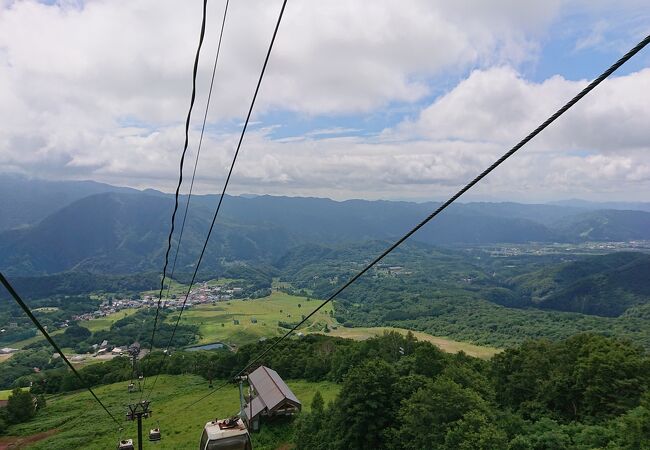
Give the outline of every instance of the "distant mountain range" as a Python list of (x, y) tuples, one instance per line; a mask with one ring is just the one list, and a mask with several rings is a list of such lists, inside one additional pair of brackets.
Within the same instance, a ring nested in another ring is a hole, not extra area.
[[(91, 182), (53, 182), (6, 176), (0, 184), (0, 269), (8, 273), (26, 275), (49, 274), (72, 270), (114, 274), (161, 270), (173, 201), (173, 196), (155, 191), (141, 191)], [(224, 200), (222, 215), (214, 232), (204, 263), (206, 268), (228, 261), (272, 261), (296, 246), (306, 244), (336, 244), (380, 239), (389, 240), (400, 236), (434, 209), (437, 203), (422, 203), (352, 200), (340, 202), (327, 199), (262, 196), (252, 197), (229, 197)], [(572, 205), (535, 205), (512, 203), (465, 203), (452, 206), (414, 236), (415, 240), (435, 245), (544, 242), (618, 241), (650, 239), (650, 212), (637, 210), (594, 209)], [(180, 270), (190, 271), (200, 249), (218, 198), (213, 195), (193, 197), (178, 262)], [(179, 230), (184, 204), (183, 198), (177, 224)]]
[(22, 176), (10, 174), (0, 174), (0, 231), (32, 225), (39, 222), (49, 215), (66, 206), (85, 197), (99, 193), (112, 192), (140, 192), (134, 189), (114, 186), (92, 181), (52, 181), (28, 178)]

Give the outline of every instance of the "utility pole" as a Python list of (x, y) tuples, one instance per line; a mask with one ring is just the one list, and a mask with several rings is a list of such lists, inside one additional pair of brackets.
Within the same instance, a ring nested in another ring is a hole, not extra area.
[(147, 418), (151, 417), (152, 413), (149, 409), (150, 402), (145, 400), (134, 404), (128, 405), (128, 411), (126, 415), (127, 420), (137, 420), (138, 434), (138, 450), (143, 450), (142, 429), (142, 417)]

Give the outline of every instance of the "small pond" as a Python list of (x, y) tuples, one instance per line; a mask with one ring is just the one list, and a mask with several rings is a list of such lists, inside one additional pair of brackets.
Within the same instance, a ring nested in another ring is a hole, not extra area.
[(214, 343), (206, 344), (203, 345), (190, 347), (188, 347), (183, 350), (190, 351), (209, 350), (225, 348), (225, 344), (218, 342)]

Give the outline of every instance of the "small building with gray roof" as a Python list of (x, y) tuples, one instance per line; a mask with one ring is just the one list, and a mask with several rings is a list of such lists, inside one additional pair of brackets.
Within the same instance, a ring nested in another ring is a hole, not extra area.
[(260, 417), (265, 416), (269, 417), (293, 415), (301, 410), (301, 403), (277, 372), (265, 366), (261, 366), (247, 376), (250, 388), (250, 402), (245, 404), (242, 413), (242, 417), (246, 417), (252, 431), (256, 431), (259, 429)]

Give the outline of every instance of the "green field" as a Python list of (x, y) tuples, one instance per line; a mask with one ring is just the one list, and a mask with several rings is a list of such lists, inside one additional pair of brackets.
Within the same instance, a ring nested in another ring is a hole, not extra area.
[[(239, 346), (256, 341), (261, 337), (270, 337), (278, 335), (288, 330), (277, 327), (279, 321), (294, 323), (300, 321), (303, 314), (307, 314), (320, 303), (316, 300), (309, 301), (304, 297), (293, 296), (282, 292), (274, 292), (271, 296), (252, 300), (241, 300), (221, 301), (214, 305), (199, 305), (184, 311), (182, 319), (182, 323), (197, 325), (201, 336), (199, 344), (218, 342), (233, 343)], [(331, 305), (326, 305), (317, 315), (310, 327), (306, 327), (305, 332), (317, 329), (319, 324), (332, 324), (335, 320), (330, 317)], [(169, 315), (168, 321), (175, 320), (176, 315)], [(235, 325), (233, 320), (238, 320), (239, 324)], [(256, 319), (258, 323), (253, 323), (251, 319)]]
[[(191, 408), (182, 409), (210, 391), (205, 380), (195, 376), (162, 376), (158, 379), (151, 406), (153, 417), (145, 421), (144, 426), (150, 428), (159, 425), (164, 439), (155, 445), (145, 441), (144, 448), (175, 449), (197, 448), (204, 424), (217, 417), (222, 418), (234, 415), (239, 411), (238, 389), (233, 385), (220, 390)], [(74, 448), (95, 449), (116, 447), (118, 436), (117, 426), (85, 390), (76, 393), (49, 397), (47, 407), (39, 412), (36, 418), (29, 423), (13, 426), (8, 431), (11, 436), (22, 436), (24, 440), (40, 432), (43, 437), (50, 433), (48, 437), (32, 444), (29, 448), (53, 450)], [(121, 437), (136, 438), (135, 422), (124, 421), (124, 405), (131, 402), (137, 402), (139, 393), (127, 394), (126, 382), (96, 388), (95, 392), (120, 422), (124, 430)], [(319, 389), (326, 402), (334, 399), (339, 390), (338, 384), (326, 382), (312, 383), (298, 380), (286, 382), (308, 410), (314, 393)], [(253, 435), (254, 449), (277, 449), (277, 435), (288, 435), (288, 427), (280, 425), (268, 425), (262, 427), (262, 432)], [(16, 437), (0, 438), (0, 445), (16, 441)]]
[[(201, 336), (199, 344), (218, 342), (240, 345), (257, 341), (261, 337), (269, 337), (276, 336), (288, 330), (277, 326), (278, 321), (295, 322), (301, 319), (302, 314), (307, 314), (319, 304), (320, 300), (308, 300), (304, 297), (294, 296), (281, 292), (273, 292), (271, 296), (253, 300), (234, 300), (226, 302), (219, 302), (215, 305), (200, 305), (185, 311), (182, 319), (184, 323), (197, 325)], [(329, 312), (333, 309), (329, 303), (316, 315), (317, 319), (302, 331), (306, 333), (322, 332), (323, 325), (327, 324), (330, 328), (329, 335), (361, 340), (380, 335), (387, 331), (396, 331), (404, 334), (409, 331), (403, 328), (381, 327), (345, 328), (337, 324), (334, 318), (330, 317)], [(416, 339), (431, 342), (445, 352), (455, 353), (462, 351), (472, 356), (488, 359), (501, 350), (496, 348), (480, 346), (431, 335), (413, 330)], [(239, 320), (239, 326), (232, 323), (235, 319)], [(258, 323), (252, 323), (251, 318), (256, 318)], [(331, 329), (333, 325), (338, 325), (336, 329)]]
[(89, 329), (90, 331), (95, 332), (102, 330), (108, 330), (112, 324), (118, 320), (133, 314), (139, 310), (135, 308), (128, 308), (103, 317), (94, 319), (87, 321), (82, 321), (78, 324)]
[[(32, 337), (19, 341), (10, 344), (10, 347), (18, 349), (22, 349), (28, 345), (33, 343), (44, 339), (40, 332), (37, 331), (38, 334)], [(52, 337), (63, 332), (65, 330), (59, 329), (49, 333)]]
[[(199, 329), (200, 338), (196, 345), (218, 342), (226, 343), (235, 347), (258, 341), (262, 337), (273, 337), (285, 333), (288, 329), (278, 327), (278, 321), (293, 323), (300, 321), (303, 315), (311, 312), (322, 300), (309, 300), (305, 297), (291, 295), (275, 290), (270, 296), (258, 299), (221, 301), (214, 304), (197, 305), (184, 311), (181, 323), (196, 325)], [(300, 330), (304, 333), (322, 333), (325, 323), (330, 329), (329, 335), (361, 340), (380, 335), (386, 331), (409, 332), (405, 329), (389, 327), (367, 327), (343, 328), (330, 314), (333, 305), (327, 304), (308, 325)], [(444, 351), (452, 353), (463, 351), (469, 355), (486, 359), (501, 350), (493, 347), (479, 346), (442, 337), (433, 336), (422, 332), (412, 331), (418, 340), (425, 340), (434, 344)], [(138, 309), (126, 309), (104, 317), (85, 321), (80, 324), (93, 332), (109, 329), (114, 322), (124, 317), (135, 313)], [(18, 348), (22, 348), (32, 342), (42, 339), (40, 335), (12, 344)], [(166, 320), (172, 324), (176, 319), (176, 314), (170, 314)], [(216, 284), (233, 280), (215, 280)], [(51, 334), (56, 335), (64, 330), (56, 330)], [(233, 320), (238, 320), (239, 324), (235, 325)], [(252, 318), (258, 321), (253, 323)]]
[[(13, 390), (9, 389), (7, 390), (0, 390), (0, 400), (7, 400)], [(29, 390), (29, 388), (28, 388), (24, 388), (22, 389)]]

